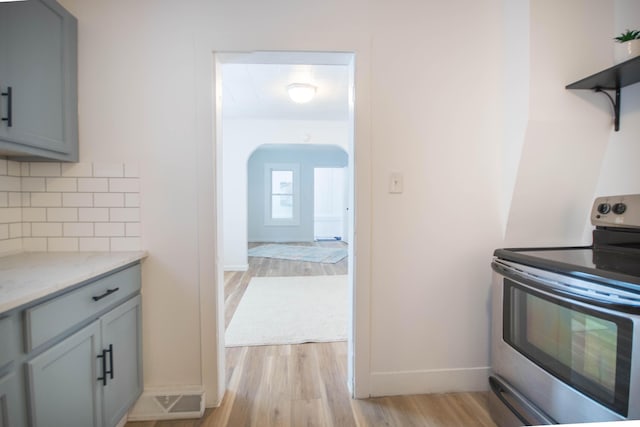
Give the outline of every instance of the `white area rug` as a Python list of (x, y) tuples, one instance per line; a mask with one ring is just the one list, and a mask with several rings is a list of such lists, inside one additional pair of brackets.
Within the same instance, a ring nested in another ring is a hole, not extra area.
[(348, 283), (346, 275), (333, 276), (273, 277), (256, 277), (252, 278), (226, 331), (225, 340), (227, 347), (286, 344), (296, 344), (308, 342), (321, 342), (342, 341), (347, 339), (348, 309)]

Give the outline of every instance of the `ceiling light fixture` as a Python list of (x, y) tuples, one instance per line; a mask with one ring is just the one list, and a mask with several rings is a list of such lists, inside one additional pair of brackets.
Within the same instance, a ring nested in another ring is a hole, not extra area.
[(297, 103), (306, 103), (312, 100), (315, 95), (317, 87), (310, 84), (304, 83), (292, 83), (286, 87), (291, 100)]

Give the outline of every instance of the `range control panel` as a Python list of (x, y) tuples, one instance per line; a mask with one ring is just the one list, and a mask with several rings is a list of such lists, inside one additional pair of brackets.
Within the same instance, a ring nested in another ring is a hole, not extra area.
[(640, 194), (634, 194), (632, 195), (624, 195), (599, 197), (595, 199), (591, 212), (591, 223), (595, 226), (617, 227), (624, 228), (640, 228)]

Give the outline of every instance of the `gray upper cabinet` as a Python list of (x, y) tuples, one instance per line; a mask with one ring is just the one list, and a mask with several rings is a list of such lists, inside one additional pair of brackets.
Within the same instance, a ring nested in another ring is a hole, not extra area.
[(44, 159), (68, 161), (78, 161), (77, 68), (77, 20), (54, 0), (30, 0), (18, 2), (0, 2), (0, 112), (0, 154), (17, 159)]

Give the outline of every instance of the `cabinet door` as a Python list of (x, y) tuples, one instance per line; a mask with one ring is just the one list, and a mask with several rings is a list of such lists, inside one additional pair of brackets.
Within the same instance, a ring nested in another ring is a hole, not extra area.
[(6, 315), (0, 314), (0, 371), (13, 361), (15, 357), (19, 354), (20, 345), (19, 336), (19, 325), (15, 324), (18, 322), (18, 317), (16, 313)]
[(114, 427), (135, 402), (142, 392), (143, 385), (142, 381), (141, 356), (141, 324), (140, 295), (112, 310), (101, 318), (102, 328), (102, 348), (109, 351), (107, 359), (108, 366), (107, 385), (103, 388), (104, 398), (103, 410), (105, 427)]
[(99, 336), (100, 332), (99, 322), (96, 321), (36, 357), (27, 363), (31, 424), (35, 427), (98, 427), (102, 425), (101, 406), (102, 390), (97, 379), (102, 372), (102, 361), (97, 358), (100, 348)]
[(0, 379), (0, 427), (19, 427), (25, 425), (23, 407), (22, 391), (19, 385), (17, 374), (13, 372)]
[[(64, 160), (77, 160), (77, 36), (76, 19), (56, 2), (51, 0), (34, 0), (26, 2), (1, 3), (3, 45), (0, 49), (1, 61), (0, 89), (5, 93), (11, 87), (11, 126), (5, 121), (0, 122), (0, 148), (10, 152), (40, 155), (50, 158)], [(8, 96), (3, 96), (0, 102), (0, 110), (3, 118), (8, 116)]]

